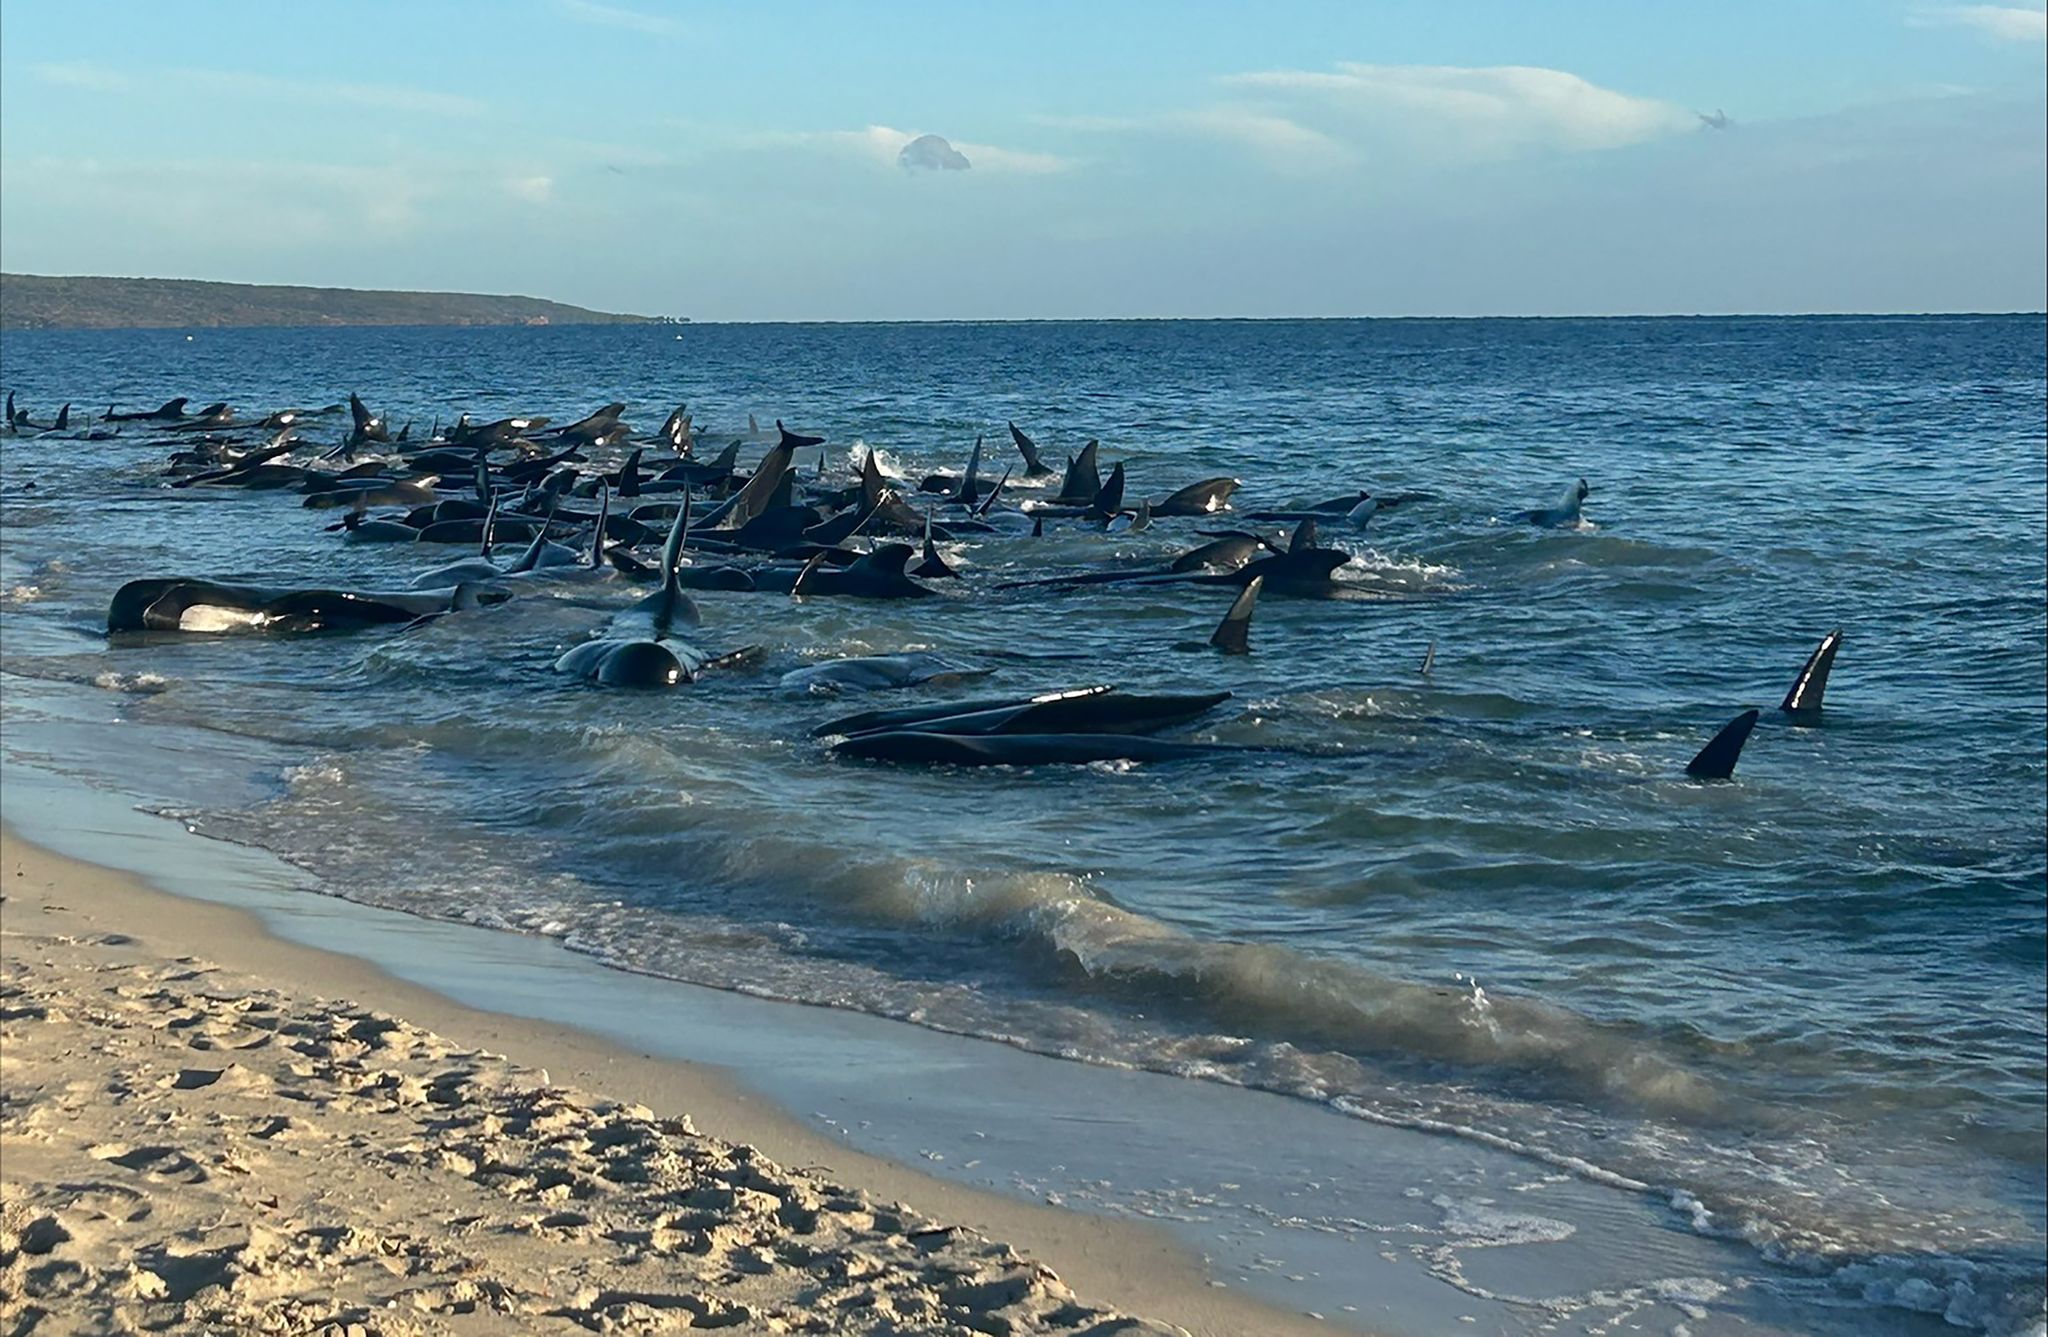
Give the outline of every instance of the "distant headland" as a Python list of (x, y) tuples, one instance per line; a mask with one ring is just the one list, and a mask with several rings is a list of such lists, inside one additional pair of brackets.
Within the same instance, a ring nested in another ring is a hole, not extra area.
[(595, 311), (532, 297), (245, 284), (177, 279), (46, 276), (0, 273), (0, 330), (440, 325), (459, 326), (653, 323), (662, 318)]

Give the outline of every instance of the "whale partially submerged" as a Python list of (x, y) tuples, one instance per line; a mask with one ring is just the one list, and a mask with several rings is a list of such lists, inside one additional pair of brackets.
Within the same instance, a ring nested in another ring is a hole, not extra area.
[(331, 588), (282, 589), (187, 578), (133, 580), (118, 588), (110, 604), (107, 628), (110, 633), (139, 632), (231, 633), (248, 631), (294, 633), (355, 630), (375, 626), (412, 624), (424, 619), (504, 601), (509, 595), (465, 583), (444, 589), (370, 592)]

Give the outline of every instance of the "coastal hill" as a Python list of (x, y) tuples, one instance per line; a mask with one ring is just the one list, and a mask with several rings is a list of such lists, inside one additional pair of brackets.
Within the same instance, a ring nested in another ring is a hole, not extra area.
[(531, 297), (240, 284), (176, 279), (41, 276), (11, 273), (0, 275), (0, 329), (450, 325), (508, 325), (645, 323), (654, 317), (600, 312)]

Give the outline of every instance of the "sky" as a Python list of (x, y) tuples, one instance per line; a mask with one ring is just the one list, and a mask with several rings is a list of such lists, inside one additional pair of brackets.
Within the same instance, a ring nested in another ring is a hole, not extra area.
[(1676, 5), (1620, 0), (1273, 0), (1257, 5), (1181, 0), (719, 4), (565, 0), (307, 3), (9, 0), (0, 10), (0, 266), (9, 271), (515, 293), (612, 310), (716, 320), (800, 320), (2041, 310), (2048, 302), (2048, 16), (2040, 6), (1813, 0)]

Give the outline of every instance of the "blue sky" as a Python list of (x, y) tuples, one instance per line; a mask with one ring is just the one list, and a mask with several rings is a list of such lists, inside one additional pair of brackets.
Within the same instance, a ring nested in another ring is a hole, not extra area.
[(2043, 99), (2048, 18), (2039, 6), (1890, 3), (1151, 3), (674, 5), (587, 0), (316, 4), (10, 0), (0, 12), (0, 262), (9, 270), (528, 293), (604, 308), (722, 320), (2041, 309), (2048, 284), (2048, 102)]

